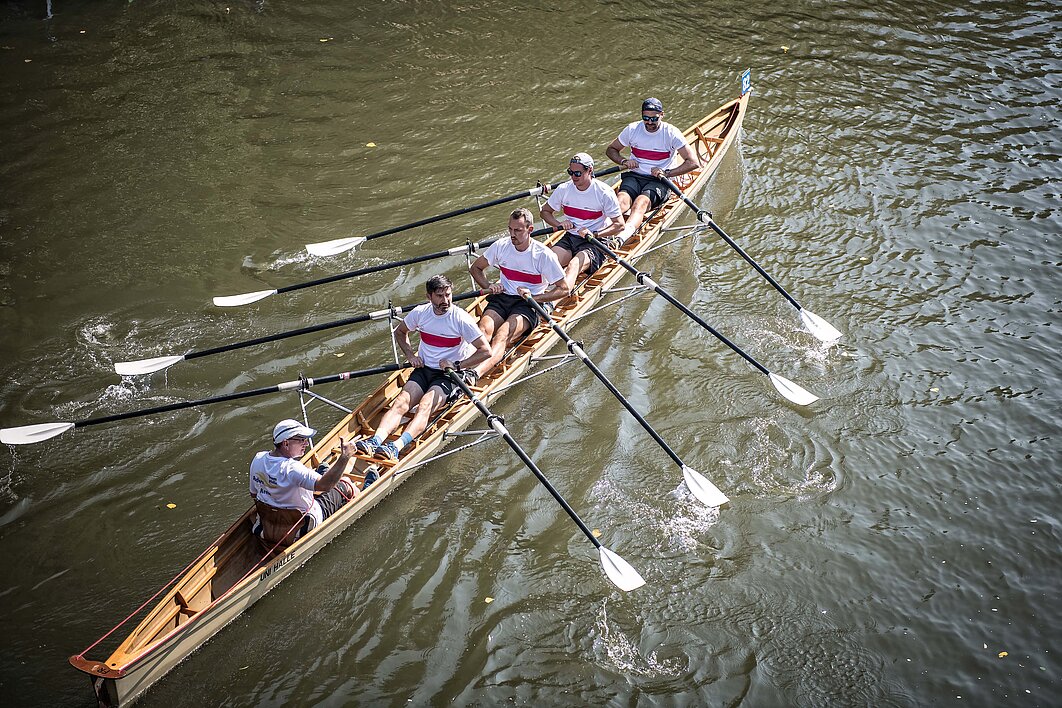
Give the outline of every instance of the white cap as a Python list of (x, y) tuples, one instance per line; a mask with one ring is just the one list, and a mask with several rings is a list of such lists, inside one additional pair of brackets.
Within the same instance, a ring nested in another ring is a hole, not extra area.
[(317, 434), (315, 430), (304, 425), (293, 419), (286, 419), (278, 423), (273, 430), (273, 438), (274, 444), (278, 445), (288, 439), (297, 436), (309, 438)]
[(570, 163), (577, 163), (591, 170), (594, 168), (594, 160), (590, 155), (584, 152), (580, 152), (571, 157)]

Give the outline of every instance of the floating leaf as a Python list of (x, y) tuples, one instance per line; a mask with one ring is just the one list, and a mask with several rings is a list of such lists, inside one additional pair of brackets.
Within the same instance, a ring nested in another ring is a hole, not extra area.
[(373, 142), (368, 142), (367, 144), (366, 142), (366, 147), (371, 147), (369, 148), (376, 147), (376, 144)]
[(168, 507), (166, 508), (172, 509), (176, 508), (176, 504), (172, 503), (168, 503), (166, 506)]
[(600, 538), (601, 536), (601, 531), (596, 528), (592, 530), (592, 533), (595, 538)]
[(939, 388), (937, 387), (934, 387), (930, 388), (931, 393), (932, 392), (938, 392), (939, 390)]
[(790, 47), (785, 45), (782, 45), (781, 48), (784, 54), (788, 52)]
[(344, 352), (338, 352), (340, 353), (335, 353), (335, 355), (338, 359), (346, 355), (345, 354)]
[(1007, 651), (1000, 651), (998, 655), (999, 658), (1004, 658), (1009, 655)]
[(488, 596), (484, 598), (485, 603), (489, 604), (493, 602), (495, 598)]

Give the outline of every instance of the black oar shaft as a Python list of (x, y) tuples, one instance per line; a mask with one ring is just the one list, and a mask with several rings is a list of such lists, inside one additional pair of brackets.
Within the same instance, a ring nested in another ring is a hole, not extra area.
[(564, 340), (570, 352), (579, 358), (594, 374), (598, 379), (614, 396), (673, 460), (677, 464), (681, 467), (684, 463), (657, 432), (614, 385), (589, 357), (578, 343), (574, 342), (568, 334), (549, 315), (533, 298), (527, 297), (526, 299), (558, 336)]
[(803, 308), (798, 301), (792, 296), (768, 273), (750, 256), (718, 226), (714, 219), (709, 219), (708, 224), (718, 235), (762, 276), (797, 309)]
[[(285, 293), (335, 282), (360, 276), (446, 257), (459, 253), (468, 249), (467, 245), (401, 260), (358, 269), (299, 283), (277, 288), (276, 294)], [(495, 237), (474, 244), (473, 249), (478, 250), (489, 246), (503, 237)], [(538, 236), (551, 233), (557, 229), (548, 227), (531, 232), (531, 236)]]
[(732, 239), (722, 229), (714, 220), (709, 213), (702, 209), (691, 200), (667, 177), (662, 179), (671, 191), (678, 195), (683, 202), (700, 217), (701, 214), (705, 214), (709, 217), (706, 223), (733, 249), (762, 276), (797, 309), (802, 309), (800, 303), (793, 297), (749, 255)]
[[(366, 267), (313, 280), (282, 287), (276, 289), (276, 294), (289, 292), (343, 280), (377, 272), (445, 257), (459, 253), (468, 247), (459, 247), (393, 262)], [(492, 243), (496, 239), (492, 239), (476, 245), (478, 247)]]
[[(362, 237), (367, 241), (455, 217), (520, 199), (540, 195), (543, 191), (541, 187), (531, 189), (476, 205), (450, 211), (445, 213), (381, 231)], [(596, 174), (597, 178), (618, 172), (621, 169), (617, 166)], [(564, 182), (560, 182), (549, 185), (549, 189), (554, 189)]]
[[(334, 321), (288, 331), (194, 352), (184, 355), (186, 360), (271, 342), (301, 335), (386, 317), (389, 313), (400, 314), (409, 311), (423, 302), (398, 306), (390, 310), (383, 310)], [(453, 297), (454, 302), (470, 299), (481, 295), (483, 291), (477, 290), (460, 294)]]
[(179, 402), (156, 407), (73, 422), (75, 427), (83, 427), (178, 410), (204, 405), (242, 399), (272, 393), (309, 387), (315, 385), (391, 372), (408, 367), (408, 364), (393, 364), (372, 368), (298, 380), (252, 390), (244, 391), (191, 401)]
[(600, 240), (590, 236), (591, 242), (628, 271), (634, 275), (639, 283), (647, 286), (705, 329), (731, 349), (741, 356), (751, 365), (765, 375), (769, 375), (770, 371), (724, 335), (719, 332), (653, 280), (648, 273), (639, 271), (634, 266), (604, 245)]
[(583, 521), (562, 496), (554, 487), (508, 431), (500, 417), (492, 413), (489, 409), (451, 368), (447, 374), (473, 403), (488, 422), (533, 473), (591, 542), (599, 549), (602, 545)]

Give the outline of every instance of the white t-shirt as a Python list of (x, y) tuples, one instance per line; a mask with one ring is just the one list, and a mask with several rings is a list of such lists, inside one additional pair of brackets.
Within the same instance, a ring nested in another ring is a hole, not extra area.
[(618, 217), (621, 213), (615, 190), (598, 179), (594, 179), (586, 190), (580, 191), (571, 180), (559, 186), (549, 198), (547, 203), (555, 211), (561, 208), (564, 216), (575, 224), (574, 234), (582, 227), (595, 232), (605, 228), (608, 218)]
[(534, 296), (542, 293), (548, 285), (564, 278), (564, 272), (557, 257), (549, 247), (533, 239), (529, 240), (529, 247), (521, 252), (514, 246), (509, 238), (503, 238), (490, 246), (484, 254), (488, 264), (499, 268), (501, 285), (507, 294), (516, 295), (518, 287), (526, 287)]
[(676, 157), (678, 151), (687, 145), (684, 137), (678, 129), (666, 122), (662, 122), (658, 130), (650, 134), (645, 128), (643, 122), (639, 120), (630, 124), (621, 131), (618, 139), (622, 144), (631, 148), (631, 155), (638, 163), (638, 167), (633, 171), (639, 174), (649, 175), (654, 167), (665, 169), (676, 166), (682, 162)]
[(453, 361), (466, 358), (474, 353), (475, 349), (470, 343), (483, 336), (472, 316), (462, 308), (452, 305), (444, 315), (436, 315), (430, 302), (415, 307), (404, 319), (405, 326), (411, 331), (419, 332), (421, 339), (418, 354), (426, 367), (438, 368), (442, 359)]
[(297, 460), (274, 455), (268, 450), (256, 454), (250, 465), (250, 476), (249, 489), (252, 496), (276, 508), (295, 509), (309, 513), (318, 525), (322, 520), (322, 511), (313, 494), (314, 487), (320, 476)]

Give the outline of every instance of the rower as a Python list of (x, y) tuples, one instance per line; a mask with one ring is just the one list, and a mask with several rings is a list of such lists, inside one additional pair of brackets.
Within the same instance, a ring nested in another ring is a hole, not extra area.
[[(480, 376), (495, 366), (509, 347), (539, 322), (539, 316), (523, 297), (527, 294), (540, 303), (547, 303), (566, 297), (569, 291), (565, 284), (565, 272), (556, 255), (549, 247), (531, 238), (535, 218), (527, 208), (520, 208), (511, 212), (508, 223), (509, 238), (496, 241), (470, 265), (469, 272), (479, 287), (489, 292), (485, 310), (478, 323), (479, 328), (490, 342), (491, 358), (475, 366), (476, 377)], [(491, 283), (484, 272), (489, 266), (497, 267), (500, 273), (499, 282)]]
[(252, 530), (269, 547), (289, 545), (301, 536), (316, 527), (350, 500), (356, 494), (354, 486), (344, 475), (356, 452), (354, 444), (340, 439), (340, 454), (336, 460), (322, 475), (307, 467), (298, 460), (305, 455), (311, 438), (317, 432), (293, 419), (280, 421), (273, 429), (274, 450), (258, 452), (250, 463), (249, 490), (256, 503), (258, 515)]
[[(594, 161), (586, 152), (580, 152), (571, 158), (567, 172), (571, 180), (557, 187), (541, 210), (541, 217), (548, 225), (565, 228), (566, 234), (552, 247), (565, 271), (566, 291), (571, 292), (580, 273), (594, 273), (604, 261), (604, 254), (584, 237), (592, 234), (611, 247), (616, 248), (623, 242), (611, 239), (625, 227), (620, 205), (613, 189), (594, 177)], [(560, 209), (563, 221), (554, 215)]]
[[(393, 331), (394, 341), (416, 369), (386, 412), (373, 435), (357, 442), (357, 452), (390, 461), (397, 460), (402, 450), (426, 429), (431, 414), (461, 392), (443, 370), (450, 368), (460, 370), (470, 385), (475, 383), (475, 366), (489, 358), (491, 353), (487, 340), (477, 326), (474, 317), (463, 309), (452, 305), (452, 282), (444, 275), (435, 275), (426, 282), (427, 302), (412, 309)], [(417, 406), (416, 412), (397, 440), (385, 442), (413, 406)], [(420, 333), (420, 346), (415, 354), (409, 341), (409, 334), (412, 330)]]
[[(625, 240), (637, 231), (649, 209), (658, 207), (668, 199), (669, 191), (665, 183), (656, 177), (676, 177), (697, 169), (700, 165), (681, 131), (661, 119), (664, 115), (662, 104), (657, 98), (647, 98), (641, 104), (641, 119), (626, 126), (606, 150), (606, 155), (628, 172), (622, 176), (618, 196), (621, 209), (625, 214), (631, 210), (620, 238)], [(625, 147), (631, 147), (631, 156), (625, 159), (620, 152)], [(681, 163), (676, 165), (677, 157), (682, 157)]]

